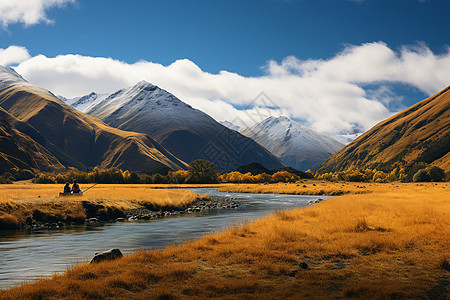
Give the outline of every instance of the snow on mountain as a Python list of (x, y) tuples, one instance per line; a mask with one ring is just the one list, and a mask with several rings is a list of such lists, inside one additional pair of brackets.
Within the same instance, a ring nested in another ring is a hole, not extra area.
[(343, 134), (334, 136), (335, 139), (342, 143), (346, 145), (350, 143), (354, 140), (356, 139), (364, 133), (362, 132), (358, 133), (348, 134)]
[(156, 86), (145, 81), (141, 81), (135, 85), (118, 91), (106, 97), (87, 108), (85, 113), (101, 119), (109, 125), (124, 130), (146, 133), (150, 135), (172, 153), (188, 163), (196, 159), (206, 159), (216, 163), (219, 169), (228, 171), (233, 170), (238, 166), (256, 161), (271, 169), (284, 166), (277, 158), (257, 143), (235, 131), (229, 129), (221, 125), (211, 117), (205, 113), (188, 105), (170, 93)]
[(141, 81), (134, 86), (122, 89), (112, 94), (104, 96), (98, 101), (86, 109), (85, 112), (93, 115), (104, 120), (105, 122), (109, 122), (119, 115), (121, 119), (130, 119), (138, 113), (141, 115), (147, 113), (157, 113), (162, 114), (167, 118), (178, 120), (186, 118), (185, 112), (195, 110), (189, 105), (181, 101), (173, 95), (166, 91), (156, 86), (145, 81)]
[(84, 96), (68, 99), (62, 96), (58, 96), (58, 98), (67, 104), (70, 105), (79, 111), (84, 112), (90, 108), (91, 107), (97, 104), (103, 100), (109, 95), (107, 94), (100, 94), (93, 92), (89, 94)]
[(287, 165), (303, 171), (309, 169), (313, 170), (315, 168), (337, 151), (344, 147), (342, 143), (330, 137), (303, 126), (285, 116), (279, 117), (270, 117), (256, 124), (241, 131), (241, 133), (253, 139), (265, 147)]
[(226, 120), (224, 121), (219, 121), (220, 124), (228, 128), (236, 131), (240, 131), (241, 127), (237, 125), (235, 125), (232, 123)]
[(20, 75), (13, 69), (9, 67), (5, 67), (0, 65), (0, 83), (4, 85), (15, 85), (15, 87), (20, 88), (26, 89), (35, 93), (42, 95), (52, 97), (56, 97), (50, 92), (40, 87), (33, 85), (29, 83)]

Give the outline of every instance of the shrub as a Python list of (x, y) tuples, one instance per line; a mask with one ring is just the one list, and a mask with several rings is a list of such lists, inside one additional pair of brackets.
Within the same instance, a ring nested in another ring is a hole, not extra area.
[(438, 182), (442, 181), (444, 180), (446, 175), (444, 170), (436, 166), (432, 166), (425, 169), (431, 181)]
[(431, 179), (426, 170), (427, 169), (420, 169), (413, 177), (413, 181), (416, 182), (429, 182)]

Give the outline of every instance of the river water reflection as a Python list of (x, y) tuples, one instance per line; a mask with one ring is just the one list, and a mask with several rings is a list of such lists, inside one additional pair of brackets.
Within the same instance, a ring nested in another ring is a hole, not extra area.
[(231, 225), (237, 225), (263, 217), (274, 211), (306, 206), (307, 201), (319, 198), (319, 196), (305, 196), (291, 195), (228, 193), (218, 192), (216, 188), (194, 188), (189, 190), (202, 194), (234, 198), (241, 204), (237, 209), (231, 209), (213, 210), (186, 214), (181, 217), (174, 217), (147, 221), (99, 224), (88, 224), (80, 226), (73, 226), (68, 229), (54, 230), (45, 230), (29, 232), (0, 232), (0, 288), (5, 288), (44, 276), (48, 276), (56, 272), (64, 271), (69, 267), (79, 262), (90, 260), (95, 253), (113, 248), (118, 248), (124, 253), (130, 253), (139, 250), (145, 250), (161, 248), (171, 243), (177, 243), (200, 237), (207, 233), (220, 231)]

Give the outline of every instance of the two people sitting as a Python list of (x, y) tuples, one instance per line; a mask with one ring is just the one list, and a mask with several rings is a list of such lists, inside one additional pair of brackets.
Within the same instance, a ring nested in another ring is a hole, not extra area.
[(81, 193), (80, 187), (79, 186), (76, 180), (73, 180), (73, 184), (71, 189), (70, 186), (71, 185), (67, 182), (64, 187), (64, 194), (77, 193)]

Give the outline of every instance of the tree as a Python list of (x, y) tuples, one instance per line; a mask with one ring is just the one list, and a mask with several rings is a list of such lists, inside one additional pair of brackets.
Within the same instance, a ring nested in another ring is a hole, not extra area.
[(206, 160), (199, 159), (191, 162), (188, 167), (188, 177), (186, 181), (188, 183), (218, 183), (218, 171), (215, 164)]
[(444, 180), (446, 175), (444, 170), (436, 166), (431, 166), (427, 168), (426, 169), (427, 173), (431, 181), (438, 182), (442, 181)]
[(431, 179), (428, 174), (426, 170), (427, 169), (420, 169), (413, 177), (413, 181), (416, 182), (427, 182), (431, 180)]

